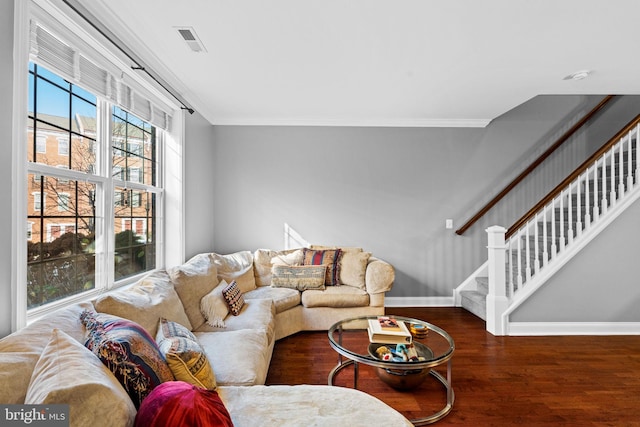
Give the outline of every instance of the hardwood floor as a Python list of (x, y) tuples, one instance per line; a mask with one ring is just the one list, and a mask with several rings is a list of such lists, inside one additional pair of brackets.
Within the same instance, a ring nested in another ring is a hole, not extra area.
[[(559, 425), (566, 426), (640, 426), (640, 336), (495, 337), (486, 332), (484, 321), (460, 308), (388, 308), (387, 313), (422, 319), (445, 329), (454, 339), (456, 348), (453, 358), (452, 380), (455, 397), (453, 411), (434, 425), (449, 426)], [(328, 373), (337, 364), (337, 354), (329, 346), (326, 332), (302, 332), (276, 342), (266, 384), (327, 384)], [(360, 365), (359, 389), (377, 397), (402, 413), (411, 420), (437, 411), (445, 405), (445, 390), (432, 376), (416, 390), (400, 392), (392, 389), (378, 379), (374, 368)], [(339, 374), (337, 385), (351, 387), (353, 383), (352, 369), (348, 368)], [(438, 369), (444, 374), (447, 369)]]

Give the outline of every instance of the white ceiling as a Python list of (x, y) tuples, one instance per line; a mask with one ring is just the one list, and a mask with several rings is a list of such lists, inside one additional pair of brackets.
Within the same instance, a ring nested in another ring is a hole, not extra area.
[[(640, 60), (638, 54), (640, 3), (636, 0), (343, 0), (96, 0), (82, 4), (133, 50), (212, 124), (265, 125), (459, 126), (483, 126), (496, 117), (539, 94), (640, 94)], [(174, 27), (193, 27), (208, 52), (192, 53)], [(585, 69), (593, 71), (588, 78), (580, 81), (562, 80), (569, 74)]]

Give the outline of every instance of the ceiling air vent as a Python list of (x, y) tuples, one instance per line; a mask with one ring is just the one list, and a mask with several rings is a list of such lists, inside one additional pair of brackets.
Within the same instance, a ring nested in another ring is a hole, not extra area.
[(207, 52), (204, 46), (196, 34), (192, 27), (175, 27), (179, 34), (186, 43), (191, 50), (198, 53), (203, 52)]

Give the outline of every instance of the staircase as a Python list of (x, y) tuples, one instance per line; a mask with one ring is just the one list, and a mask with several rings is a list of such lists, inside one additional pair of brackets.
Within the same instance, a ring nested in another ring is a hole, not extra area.
[[(508, 322), (508, 314), (549, 277), (548, 273), (559, 259), (573, 256), (582, 246), (577, 243), (602, 228), (605, 220), (624, 208), (625, 200), (640, 197), (639, 170), (636, 153), (640, 134), (640, 116), (638, 116), (533, 208), (528, 215), (519, 221), (505, 233), (504, 245), (500, 244), (488, 250), (502, 251), (499, 258), (503, 264), (504, 278), (500, 274), (495, 286), (496, 298), (504, 300), (507, 307), (504, 313), (487, 313), (490, 277), (488, 265), (480, 268), (472, 280), (469, 279), (458, 288), (459, 305), (484, 320), (491, 316), (502, 316), (502, 321)], [(496, 265), (493, 271), (498, 271), (500, 266)]]

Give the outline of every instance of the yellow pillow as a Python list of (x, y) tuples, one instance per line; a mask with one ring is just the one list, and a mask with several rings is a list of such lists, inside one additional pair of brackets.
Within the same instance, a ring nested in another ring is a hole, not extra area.
[(166, 361), (176, 380), (186, 382), (205, 389), (215, 390), (217, 386), (214, 373), (204, 351), (196, 338), (190, 331), (180, 324), (161, 318), (159, 324), (156, 339), (161, 352), (165, 357)]

